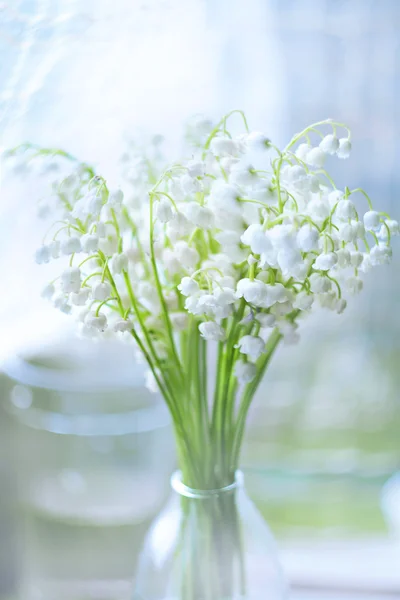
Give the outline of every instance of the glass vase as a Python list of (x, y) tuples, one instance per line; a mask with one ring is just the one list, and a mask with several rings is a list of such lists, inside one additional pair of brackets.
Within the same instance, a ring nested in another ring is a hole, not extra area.
[(16, 475), (17, 491), (16, 496), (19, 542), (18, 565), (18, 597), (30, 600), (127, 600), (131, 595), (136, 562), (146, 531), (166, 500), (169, 490), (169, 480), (175, 466), (175, 455), (169, 414), (159, 397), (149, 392), (144, 386), (139, 369), (133, 362), (128, 347), (109, 344), (103, 346), (67, 338), (59, 344), (31, 351), (24, 349), (1, 365), (8, 376), (9, 393), (3, 404), (13, 426), (11, 466)]
[(171, 477), (172, 498), (149, 530), (139, 561), (133, 600), (283, 600), (287, 598), (288, 587), (278, 559), (276, 546), (268, 525), (249, 498), (243, 485), (243, 474), (237, 471), (235, 480), (231, 485), (215, 490), (199, 490), (190, 488), (183, 484), (181, 473), (177, 472)]

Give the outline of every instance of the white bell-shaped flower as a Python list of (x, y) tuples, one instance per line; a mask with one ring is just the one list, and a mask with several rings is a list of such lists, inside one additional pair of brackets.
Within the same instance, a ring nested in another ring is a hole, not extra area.
[(52, 298), (53, 306), (65, 314), (70, 314), (71, 310), (71, 307), (65, 294), (61, 293), (57, 294)]
[(65, 255), (70, 255), (81, 251), (81, 243), (80, 238), (73, 236), (72, 236), (65, 239), (61, 242), (61, 253)]
[(313, 303), (314, 299), (312, 294), (308, 294), (307, 292), (303, 291), (302, 291), (297, 294), (296, 295), (293, 303), (293, 307), (300, 310), (305, 311), (309, 310), (311, 307)]
[(221, 326), (216, 323), (212, 321), (207, 321), (209, 322), (204, 322), (199, 324), (199, 330), (203, 338), (209, 341), (223, 341), (225, 338), (225, 331)]
[(196, 178), (192, 177), (188, 172), (181, 177), (181, 185), (183, 192), (187, 195), (191, 195), (201, 191), (202, 189), (202, 185), (201, 181)]
[(304, 252), (308, 252), (319, 249), (319, 241), (320, 239), (318, 230), (314, 228), (309, 225), (303, 225), (299, 230), (297, 234), (297, 243), (300, 249)]
[(212, 153), (216, 156), (237, 156), (239, 152), (239, 147), (236, 141), (226, 137), (214, 137), (210, 144), (210, 149)]
[(345, 248), (341, 248), (335, 252), (338, 260), (337, 264), (339, 268), (344, 268), (350, 266), (351, 262), (351, 255), (349, 251)]
[(356, 215), (356, 211), (353, 202), (347, 199), (344, 199), (339, 201), (336, 208), (335, 215), (339, 220), (346, 221), (355, 217)]
[(251, 382), (255, 377), (257, 373), (257, 368), (254, 364), (240, 360), (235, 362), (234, 373), (239, 383), (243, 383), (245, 384)]
[(82, 250), (86, 253), (90, 254), (97, 251), (98, 250), (99, 242), (99, 236), (95, 234), (86, 234), (82, 236), (81, 240), (81, 244)]
[(105, 282), (98, 282), (93, 285), (92, 290), (92, 296), (94, 300), (103, 301), (107, 300), (110, 296), (112, 291), (111, 286), (108, 282), (104, 281)]
[(356, 276), (351, 276), (353, 277), (349, 277), (346, 281), (346, 286), (348, 290), (351, 294), (356, 294), (360, 292), (362, 290), (363, 286), (363, 282), (360, 278)]
[(255, 318), (260, 324), (263, 328), (271, 328), (275, 326), (276, 322), (276, 317), (273, 315), (269, 313), (259, 313), (257, 314), (256, 314)]
[(185, 296), (191, 296), (197, 294), (199, 290), (199, 286), (197, 282), (193, 279), (190, 277), (184, 276), (186, 277), (183, 277), (180, 283), (177, 287), (180, 292)]
[(272, 249), (272, 244), (270, 240), (267, 236), (261, 225), (257, 224), (251, 224), (245, 231), (242, 235), (240, 239), (243, 244), (249, 246), (254, 254), (260, 254), (268, 252)]
[(165, 267), (171, 276), (178, 274), (182, 271), (182, 266), (176, 255), (174, 251), (167, 247), (163, 252), (162, 259)]
[(189, 221), (199, 228), (207, 230), (213, 228), (215, 219), (213, 211), (209, 208), (205, 206), (202, 206), (196, 202), (192, 202), (187, 205), (186, 209), (186, 215)]
[(295, 152), (295, 154), (301, 161), (306, 162), (306, 158), (312, 147), (310, 144), (306, 143), (301, 143), (297, 148)]
[(267, 150), (271, 147), (271, 142), (269, 138), (262, 132), (255, 131), (248, 134), (245, 138), (245, 143), (249, 149), (257, 151)]
[(339, 147), (339, 141), (337, 137), (333, 134), (329, 134), (324, 137), (320, 143), (319, 146), (323, 152), (327, 153), (332, 155), (336, 153)]
[(51, 254), (49, 246), (45, 245), (44, 245), (35, 251), (35, 260), (37, 264), (44, 264), (49, 262), (51, 257)]
[(104, 313), (99, 313), (97, 316), (96, 313), (91, 311), (87, 315), (85, 319), (85, 322), (88, 326), (100, 331), (105, 331), (107, 327), (107, 319)]
[(174, 212), (172, 219), (168, 222), (167, 227), (167, 235), (173, 240), (179, 239), (179, 238), (184, 236), (190, 234), (193, 228), (192, 224), (188, 220), (184, 214), (180, 212)]
[(248, 278), (244, 278), (238, 282), (237, 287), (236, 294), (237, 298), (243, 298), (250, 304), (260, 307), (264, 306), (267, 296), (267, 289), (266, 284), (260, 281), (256, 280), (251, 280)]
[(367, 231), (376, 230), (379, 228), (380, 224), (380, 214), (377, 212), (372, 210), (365, 213), (363, 218), (364, 226)]
[(59, 241), (58, 240), (54, 240), (49, 244), (49, 248), (50, 252), (52, 258), (56, 259), (60, 257), (61, 247), (61, 245)]
[(322, 293), (329, 292), (332, 286), (332, 282), (328, 278), (324, 276), (319, 273), (312, 273), (309, 278), (310, 283), (311, 291), (315, 293)]
[(353, 220), (352, 219), (351, 224), (354, 229), (356, 239), (364, 239), (365, 235), (365, 229), (364, 225), (362, 221)]
[(390, 263), (392, 256), (392, 251), (391, 247), (384, 244), (380, 244), (371, 248), (370, 255), (370, 261), (373, 266), (386, 264)]
[(60, 278), (61, 280), (61, 287), (64, 293), (68, 293), (73, 292), (77, 293), (80, 289), (81, 279), (81, 273), (79, 267), (67, 267), (62, 273)]
[(357, 251), (350, 251), (350, 263), (353, 267), (357, 268), (362, 265), (363, 259), (363, 255), (361, 252)]
[(193, 178), (198, 177), (204, 177), (206, 170), (205, 163), (202, 161), (197, 160), (193, 160), (188, 162), (186, 166), (188, 170), (189, 175)]
[(118, 319), (113, 323), (112, 327), (113, 331), (122, 333), (131, 331), (133, 326), (132, 325), (131, 321), (128, 319)]
[(173, 212), (171, 202), (165, 198), (161, 198), (155, 205), (155, 215), (158, 220), (163, 223), (167, 223), (171, 220), (173, 216)]
[(346, 308), (347, 306), (347, 302), (345, 299), (341, 298), (339, 299), (337, 299), (335, 307), (336, 311), (338, 314), (342, 314)]
[(117, 253), (112, 256), (112, 257), (110, 261), (110, 268), (112, 273), (115, 274), (120, 274), (124, 271), (128, 271), (128, 258), (126, 254), (124, 253)]
[(348, 242), (352, 242), (356, 240), (357, 239), (356, 230), (354, 226), (352, 224), (348, 223), (342, 223), (339, 225), (338, 232), (338, 237), (340, 241)]
[(88, 287), (83, 287), (77, 292), (72, 292), (70, 296), (70, 300), (73, 305), (80, 306), (84, 306), (86, 303), (89, 297), (90, 292), (90, 288)]
[(313, 265), (315, 269), (320, 270), (326, 271), (334, 267), (338, 261), (337, 256), (335, 252), (330, 252), (326, 253), (323, 253), (318, 256), (315, 261)]
[(306, 162), (310, 165), (317, 168), (322, 168), (324, 164), (326, 156), (325, 152), (319, 147), (315, 147), (310, 150), (309, 151), (306, 156)]
[(190, 246), (186, 241), (181, 240), (181, 241), (176, 242), (174, 251), (177, 258), (181, 264), (185, 267), (189, 269), (194, 269), (199, 261), (200, 257), (197, 250), (194, 246)]
[(239, 339), (238, 344), (234, 347), (237, 347), (241, 353), (250, 356), (251, 360), (255, 361), (261, 356), (265, 349), (265, 342), (261, 337), (257, 336), (250, 335), (246, 335)]
[(339, 190), (335, 189), (337, 190), (334, 190), (328, 194), (328, 200), (330, 208), (333, 209), (338, 202), (343, 199), (344, 194), (343, 191)]
[(350, 156), (351, 148), (352, 148), (350, 140), (347, 138), (342, 138), (340, 139), (339, 140), (339, 149), (338, 147), (337, 154), (338, 158), (342, 159), (346, 159)]

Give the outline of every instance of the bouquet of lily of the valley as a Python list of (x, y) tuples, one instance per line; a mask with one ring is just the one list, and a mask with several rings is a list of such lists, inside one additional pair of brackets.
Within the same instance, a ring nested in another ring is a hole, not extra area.
[[(398, 223), (374, 207), (370, 198), (362, 189), (338, 189), (323, 165), (329, 154), (347, 160), (352, 149), (349, 128), (330, 119), (313, 124), (294, 136), (281, 150), (263, 133), (249, 130), (242, 111), (232, 111), (213, 128), (193, 135), (189, 159), (170, 164), (156, 180), (144, 159), (132, 165), (132, 195), (109, 187), (106, 179), (84, 163), (76, 162), (71, 173), (54, 187), (54, 202), (59, 215), (36, 254), (37, 263), (68, 257), (68, 264), (60, 267), (60, 276), (46, 287), (44, 294), (60, 310), (76, 313), (82, 333), (93, 337), (115, 335), (132, 341), (148, 367), (147, 386), (160, 391), (172, 415), (183, 483), (201, 490), (217, 489), (232, 483), (237, 472), (247, 415), (253, 398), (279, 342), (292, 343), (298, 341), (298, 322), (319, 306), (340, 314), (345, 310), (348, 296), (362, 291), (364, 274), (391, 259), (391, 236), (398, 233)], [(209, 345), (216, 347), (216, 368), (211, 395), (207, 367)], [(228, 126), (234, 113), (243, 120), (243, 132), (232, 137)], [(59, 154), (73, 161), (73, 157), (60, 151), (29, 148), (34, 155)]]

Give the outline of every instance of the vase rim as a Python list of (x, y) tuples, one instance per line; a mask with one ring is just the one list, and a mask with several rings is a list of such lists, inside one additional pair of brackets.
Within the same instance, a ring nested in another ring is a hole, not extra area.
[(173, 490), (182, 496), (195, 499), (206, 499), (223, 494), (235, 491), (235, 490), (243, 486), (243, 475), (242, 471), (238, 470), (235, 473), (235, 478), (232, 483), (220, 488), (210, 489), (198, 489), (185, 485), (182, 480), (182, 472), (178, 470), (171, 475), (171, 486)]

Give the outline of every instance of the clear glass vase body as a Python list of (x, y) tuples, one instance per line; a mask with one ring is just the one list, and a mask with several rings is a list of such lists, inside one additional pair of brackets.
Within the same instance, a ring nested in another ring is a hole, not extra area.
[(287, 598), (287, 584), (279, 562), (275, 542), (267, 524), (248, 496), (243, 485), (242, 473), (238, 472), (234, 484), (218, 490), (194, 490), (183, 485), (179, 471), (171, 479), (173, 494), (170, 501), (149, 530), (139, 561), (133, 600), (283, 600)]
[(127, 600), (131, 595), (136, 561), (147, 529), (167, 498), (170, 475), (176, 465), (169, 414), (159, 398), (144, 387), (139, 369), (134, 366), (129, 348), (110, 343), (105, 346), (69, 338), (32, 351), (23, 350), (3, 363), (2, 367), (8, 378), (9, 393), (3, 404), (13, 428), (11, 465), (16, 477), (16, 498), (18, 526), (17, 589), (12, 591), (25, 600)]

